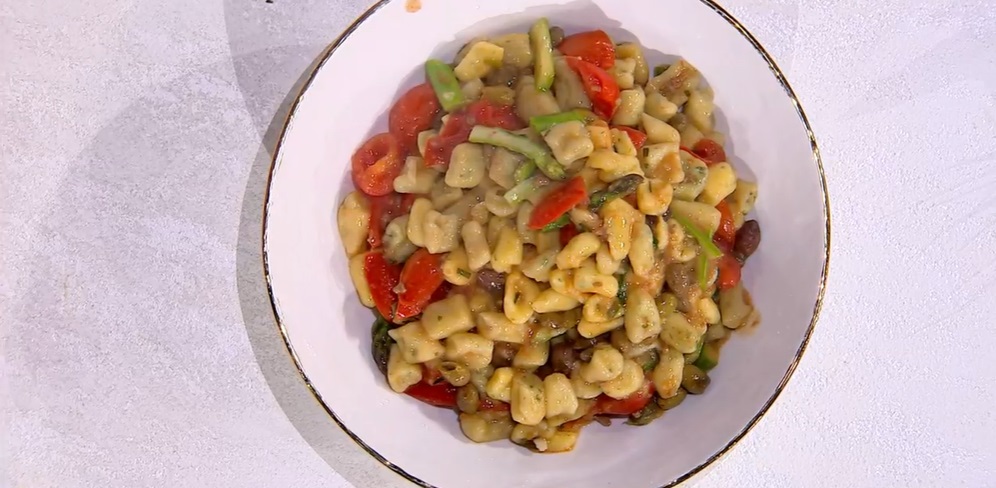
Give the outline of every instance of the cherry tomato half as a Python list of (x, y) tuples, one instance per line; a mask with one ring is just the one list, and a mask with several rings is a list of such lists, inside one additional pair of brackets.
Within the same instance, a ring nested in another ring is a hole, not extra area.
[(533, 210), (528, 225), (529, 229), (538, 230), (553, 222), (577, 205), (585, 201), (587, 195), (583, 178), (578, 175), (544, 197)]
[(720, 144), (713, 140), (703, 138), (695, 144), (690, 152), (701, 159), (709, 165), (727, 161), (727, 156), (724, 149)]
[(557, 49), (566, 56), (578, 57), (587, 62), (606, 70), (611, 69), (615, 62), (615, 47), (609, 35), (601, 30), (595, 30), (575, 34), (565, 37)]
[(364, 193), (371, 196), (383, 196), (393, 192), (393, 181), (401, 172), (404, 161), (404, 156), (398, 139), (390, 133), (381, 133), (370, 138), (354, 152), (351, 160), (352, 178), (355, 186)]
[(612, 128), (620, 130), (626, 133), (629, 137), (638, 151), (644, 146), (647, 140), (647, 135), (643, 132), (633, 128), (625, 126), (612, 126)]
[(424, 248), (420, 248), (406, 261), (400, 276), (400, 281), (403, 289), (398, 298), (396, 321), (413, 317), (421, 313), (429, 303), (434, 293), (444, 280), (441, 268), (442, 260), (442, 255), (431, 254)]
[(393, 315), (393, 309), (397, 300), (397, 295), (394, 290), (398, 283), (402, 268), (389, 262), (380, 249), (366, 253), (364, 260), (364, 271), (376, 308), (381, 315), (389, 321)]
[(577, 72), (581, 79), (587, 94), (592, 103), (595, 114), (607, 120), (611, 118), (616, 109), (620, 95), (620, 89), (614, 78), (607, 72), (598, 66), (576, 57), (567, 57), (566, 60), (570, 68)]
[(417, 137), (420, 132), (430, 129), (441, 108), (433, 89), (428, 83), (423, 83), (410, 89), (398, 99), (390, 111), (388, 125), (390, 133), (396, 137), (403, 148), (410, 151), (417, 150)]

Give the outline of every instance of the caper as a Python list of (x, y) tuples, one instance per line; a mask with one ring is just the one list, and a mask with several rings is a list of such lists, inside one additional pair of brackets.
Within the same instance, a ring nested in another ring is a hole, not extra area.
[(682, 387), (690, 393), (696, 395), (704, 393), (711, 381), (707, 373), (703, 371), (695, 365), (686, 365), (683, 370)]
[(687, 393), (683, 388), (679, 388), (677, 392), (674, 396), (667, 398), (658, 398), (657, 402), (660, 407), (665, 410), (669, 410), (674, 408), (681, 404), (685, 400)]

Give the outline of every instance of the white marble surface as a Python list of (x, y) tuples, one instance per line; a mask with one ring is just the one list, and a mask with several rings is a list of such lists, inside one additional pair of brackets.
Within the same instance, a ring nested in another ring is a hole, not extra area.
[[(111, 0), (30, 2), (4, 0), (0, 2), (0, 321), (3, 335), (0, 375), (0, 484), (12, 487), (376, 487), (406, 485), (337, 430), (300, 382), (275, 331), (261, 276), (259, 243), (262, 190), (272, 147), (292, 93), (325, 45), (366, 7), (367, 0), (172, 0)], [(728, 0), (724, 4), (761, 40), (783, 68), (806, 108), (823, 151), (832, 204), (833, 252), (829, 287), (823, 314), (805, 359), (785, 393), (751, 434), (695, 483), (699, 487), (996, 487), (996, 363), (989, 354), (996, 346), (996, 18), (987, 0), (946, 0), (927, 4), (905, 0)]]

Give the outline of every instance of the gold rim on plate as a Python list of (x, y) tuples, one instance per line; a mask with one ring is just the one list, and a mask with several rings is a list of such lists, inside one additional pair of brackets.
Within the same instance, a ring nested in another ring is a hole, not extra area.
[[(824, 247), (824, 261), (817, 298), (813, 310), (813, 315), (802, 342), (786, 372), (773, 393), (753, 418), (722, 448), (698, 466), (660, 488), (673, 488), (703, 471), (734, 448), (745, 435), (759, 422), (782, 392), (795, 371), (809, 343), (821, 310), (826, 287), (830, 255), (831, 224), (829, 199), (825, 174), (818, 146), (813, 131), (797, 97), (784, 75), (771, 56), (748, 30), (728, 12), (712, 0), (699, 0), (719, 15), (747, 39), (764, 60), (789, 97), (804, 125), (811, 144), (813, 157), (817, 164), (823, 196), (823, 213), (826, 224)], [(269, 215), (269, 200), (273, 177), (278, 164), (278, 157), (288, 129), (303, 95), (311, 85), (315, 77), (341, 44), (368, 18), (392, 0), (379, 0), (359, 16), (324, 51), (317, 66), (305, 82), (293, 103), (281, 131), (268, 174), (264, 198), (262, 249), (264, 278), (267, 286), (267, 291), (279, 332), (297, 370), (309, 390), (336, 424), (365, 451), (385, 466), (408, 481), (422, 488), (439, 488), (420, 479), (394, 464), (372, 448), (348, 428), (323, 399), (302, 368), (299, 358), (291, 345), (287, 331), (281, 319), (281, 314), (274, 298), (269, 269), (266, 232)]]

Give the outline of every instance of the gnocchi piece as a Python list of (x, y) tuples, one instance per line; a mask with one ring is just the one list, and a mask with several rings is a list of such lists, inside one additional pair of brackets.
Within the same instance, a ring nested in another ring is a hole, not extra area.
[(678, 113), (678, 106), (658, 91), (649, 88), (645, 91), (646, 97), (644, 109), (645, 113), (661, 121), (668, 121)]
[(552, 289), (560, 293), (568, 296), (572, 296), (580, 300), (582, 296), (574, 287), (574, 270), (554, 269), (550, 271), (550, 278), (549, 283)]
[(338, 209), (337, 216), (338, 227), (344, 248), (348, 256), (353, 256), (365, 250), (367, 245), (367, 239), (369, 231), (370, 211), (368, 200), (359, 192), (355, 191), (348, 194)]
[(599, 323), (612, 321), (623, 317), (624, 309), (622, 305), (617, 297), (593, 296), (584, 302), (582, 313), (583, 319), (589, 322)]
[(581, 304), (575, 297), (562, 294), (552, 289), (548, 289), (541, 292), (532, 305), (533, 309), (536, 313), (544, 313), (568, 311), (575, 308)]
[(646, 215), (660, 215), (667, 211), (673, 198), (673, 188), (671, 184), (667, 182), (657, 179), (651, 178), (643, 181), (637, 188), (637, 199), (639, 210)]
[(459, 413), (459, 421), (461, 430), (467, 438), (476, 443), (485, 443), (508, 439), (511, 435), (515, 425), (508, 413), (477, 412), (473, 414), (465, 413)]
[(637, 219), (637, 215), (641, 221), (643, 217), (630, 204), (623, 199), (615, 199), (605, 204), (599, 212), (604, 221), (605, 228), (609, 251), (612, 258), (620, 261), (628, 255), (631, 245), (632, 228)]
[(676, 395), (680, 387), (685, 363), (683, 354), (673, 348), (665, 347), (659, 352), (659, 361), (652, 374), (652, 380), (658, 395), (662, 398), (670, 398)]
[(468, 257), (464, 247), (458, 247), (447, 254), (443, 259), (442, 268), (443, 275), (446, 281), (457, 286), (464, 286), (469, 284), (473, 275), (468, 264)]
[(493, 151), (488, 169), (488, 175), (490, 179), (506, 190), (513, 188), (516, 184), (514, 174), (516, 169), (526, 161), (526, 157), (520, 154), (512, 152), (506, 149), (496, 147)]
[(594, 260), (590, 259), (574, 272), (574, 289), (578, 292), (584, 294), (594, 294), (609, 297), (613, 297), (618, 294), (619, 284), (616, 278), (611, 275), (604, 275), (598, 272)]
[(729, 163), (723, 162), (709, 167), (705, 185), (702, 192), (696, 200), (714, 207), (734, 192), (737, 186), (737, 178), (734, 170)]
[(479, 144), (467, 143), (461, 143), (454, 148), (451, 156), (450, 161), (445, 177), (445, 183), (449, 186), (459, 188), (473, 188), (479, 185), (484, 178), (487, 171), (483, 148)]
[(533, 370), (547, 363), (549, 359), (550, 347), (549, 341), (533, 341), (525, 344), (520, 348), (513, 359), (513, 366), (517, 368)]
[(653, 296), (643, 288), (637, 287), (629, 291), (628, 298), (626, 303), (625, 322), (626, 338), (633, 343), (640, 343), (649, 338), (656, 337), (661, 333), (662, 327), (661, 317)]
[(355, 255), (349, 259), (349, 268), (350, 276), (360, 302), (365, 306), (374, 309), (375, 305), (365, 272), (366, 253)]
[(737, 329), (746, 325), (750, 325), (759, 321), (759, 314), (755, 309), (750, 294), (744, 288), (741, 282), (734, 287), (724, 290), (720, 290), (719, 299), (719, 307), (721, 312), (722, 324), (728, 328)]
[(609, 74), (613, 76), (619, 88), (624, 90), (633, 89), (635, 85), (635, 81), (634, 72), (636, 68), (636, 60), (632, 59), (616, 59), (612, 68), (610, 69)]
[(668, 233), (668, 257), (672, 263), (685, 263), (693, 259), (696, 255), (696, 251), (693, 245), (688, 244), (688, 240), (689, 236), (686, 236), (684, 229), (676, 220), (671, 219), (667, 221)]
[(448, 336), (445, 341), (445, 358), (449, 360), (459, 362), (465, 365), (472, 370), (476, 370), (487, 367), (491, 362), (493, 355), (494, 342), (478, 334), (463, 332), (457, 332)]
[(664, 317), (660, 336), (661, 340), (669, 346), (684, 354), (689, 354), (695, 352), (699, 341), (705, 333), (707, 329), (706, 323), (698, 320), (691, 320), (680, 312), (675, 311), (668, 314)]
[(620, 317), (602, 322), (593, 322), (583, 318), (579, 323), (577, 327), (577, 331), (582, 337), (589, 338), (593, 338), (613, 330), (624, 325), (624, 318)]
[(473, 44), (467, 53), (454, 69), (454, 73), (460, 82), (467, 82), (476, 79), (484, 78), (493, 70), (501, 67), (504, 57), (504, 48), (486, 41), (480, 41)]
[(471, 101), (475, 101), (480, 99), (482, 95), (484, 84), (482, 80), (478, 78), (466, 82), (461, 85), (461, 91), (467, 100)]
[(450, 215), (444, 215), (434, 210), (430, 210), (424, 216), (423, 239), (424, 246), (431, 254), (436, 254), (448, 252), (456, 249), (459, 244), (459, 238), (460, 222), (457, 216)]
[(638, 222), (633, 227), (631, 247), (628, 254), (629, 259), (633, 272), (638, 276), (642, 278), (648, 277), (652, 274), (655, 264), (655, 253), (653, 241), (653, 233), (650, 227), (644, 222)]
[(493, 42), (504, 49), (504, 56), (503, 63), (519, 69), (527, 68), (533, 64), (533, 55), (530, 40), (528, 34), (524, 33), (510, 33), (493, 38)]
[(485, 224), (490, 220), (491, 214), (484, 202), (481, 202), (471, 207), (470, 214), (470, 220), (483, 224)]
[(409, 215), (403, 215), (392, 220), (387, 226), (384, 232), (383, 239), (384, 255), (391, 261), (397, 263), (405, 262), (418, 248), (408, 239), (407, 230)]
[(507, 318), (503, 312), (482, 312), (477, 315), (477, 331), (481, 336), (496, 342), (506, 342), (518, 344), (522, 344), (527, 341), (529, 330), (528, 324), (521, 324), (513, 322)]
[(647, 141), (652, 144), (661, 143), (680, 143), (680, 135), (679, 131), (667, 123), (648, 114), (644, 113), (641, 117), (642, 126), (647, 136)]
[[(643, 176), (643, 172), (638, 158), (634, 155), (622, 155), (610, 149), (597, 149), (587, 158), (586, 167), (598, 170), (598, 176), (601, 181), (608, 183), (629, 174), (637, 174)], [(609, 136), (611, 142), (611, 130)]]
[(429, 211), (433, 211), (433, 205), (430, 200), (423, 198), (417, 198), (413, 204), (409, 215), (407, 229), (407, 236), (410, 242), (417, 246), (425, 246), (424, 229)]
[(557, 267), (562, 270), (578, 268), (588, 258), (596, 254), (601, 247), (601, 241), (594, 233), (586, 232), (573, 237), (565, 247), (557, 254), (556, 263)]
[(496, 400), (509, 403), (511, 398), (511, 387), (515, 374), (515, 370), (510, 367), (502, 367), (496, 369), (486, 384), (485, 391), (488, 396)]
[(626, 156), (638, 156), (636, 147), (628, 132), (617, 129), (611, 129), (611, 135), (614, 149), (618, 154)]
[(409, 156), (406, 160), (400, 174), (394, 179), (393, 184), (394, 190), (399, 193), (424, 194), (430, 193), (435, 183), (439, 176), (438, 172), (425, 166), (424, 161), (421, 157), (413, 156)]
[(406, 362), (402, 356), (400, 348), (397, 344), (393, 344), (390, 349), (386, 375), (388, 383), (391, 389), (398, 393), (402, 393), (410, 387), (422, 381), (422, 366)]
[(466, 332), (474, 327), (474, 319), (466, 295), (456, 294), (445, 299), (429, 304), (425, 309), (422, 315), (422, 324), (428, 337), (436, 340), (443, 339), (457, 332)]
[(503, 306), (504, 312), (507, 318), (514, 323), (521, 324), (527, 323), (533, 316), (533, 305), (540, 293), (539, 285), (528, 278), (518, 271), (514, 271), (507, 276), (505, 287), (505, 292), (503, 302)]
[(621, 91), (619, 104), (612, 118), (612, 123), (616, 125), (622, 125), (635, 127), (640, 123), (640, 115), (644, 112), (646, 97), (644, 90), (636, 88)]
[(558, 251), (556, 250), (549, 250), (544, 252), (539, 253), (523, 262), (520, 267), (520, 271), (529, 278), (537, 282), (549, 282), (551, 272), (554, 268)]
[(643, 146), (643, 161), (648, 169), (647, 174), (653, 177), (658, 178), (671, 183), (677, 183), (682, 181), (684, 177), (679, 154), (680, 146), (678, 143), (657, 143)]
[(405, 362), (415, 364), (441, 358), (445, 352), (444, 346), (437, 340), (431, 339), (420, 321), (414, 321), (391, 330), (387, 333), (397, 342)]
[(516, 213), (517, 209), (516, 205), (513, 204), (503, 197), (503, 191), (497, 188), (493, 188), (486, 193), (484, 203), (488, 211), (492, 214), (499, 217), (509, 217)]
[(649, 67), (645, 59), (642, 48), (638, 43), (632, 42), (625, 42), (616, 46), (616, 57), (624, 59), (630, 59), (634, 61), (635, 65), (632, 71), (635, 85), (644, 86), (648, 82), (650, 73)]
[(587, 157), (594, 151), (594, 147), (584, 123), (579, 121), (571, 121), (554, 125), (544, 136), (544, 140), (551, 149), (555, 157), (560, 164), (567, 166), (580, 159)]
[(538, 425), (544, 418), (546, 414), (545, 387), (542, 380), (534, 374), (516, 374), (511, 381), (510, 401), (512, 418), (517, 422), (524, 425)]
[(441, 211), (460, 201), (463, 196), (463, 190), (446, 185), (444, 179), (439, 179), (433, 188), (430, 194), (432, 208)]
[(702, 89), (698, 90), (694, 90), (689, 94), (689, 98), (685, 105), (684, 113), (691, 123), (698, 129), (704, 133), (710, 133), (713, 129), (713, 114), (714, 110), (713, 95), (712, 91), (707, 89)]
[(578, 399), (574, 392), (570, 379), (565, 375), (561, 373), (553, 373), (543, 379), (546, 411), (546, 418), (552, 418), (561, 415), (573, 414), (578, 408)]
[(609, 126), (603, 121), (599, 120), (588, 125), (589, 136), (593, 144), (594, 150), (609, 149), (612, 147), (611, 138), (611, 132)]
[(758, 193), (758, 187), (757, 183), (744, 180), (738, 178), (736, 187), (730, 196), (731, 206), (736, 205), (741, 214), (746, 214), (753, 210)]
[(601, 246), (595, 256), (597, 270), (600, 274), (607, 275), (614, 275), (620, 268), (623, 261), (614, 259), (611, 254), (609, 248), (605, 246)]
[(716, 302), (711, 297), (703, 297), (698, 300), (697, 304), (697, 308), (701, 317), (704, 319), (707, 324), (718, 324), (721, 319), (720, 311)]
[(600, 385), (596, 382), (589, 382), (582, 378), (579, 367), (572, 370), (570, 379), (573, 390), (576, 396), (580, 399), (585, 399), (585, 400), (597, 398), (602, 392)]
[(539, 91), (535, 85), (535, 79), (531, 76), (523, 76), (519, 78), (516, 90), (516, 112), (520, 119), (527, 121), (535, 116), (552, 114), (560, 112), (560, 106), (552, 93), (548, 91)]
[(529, 201), (521, 203), (515, 220), (516, 226), (516, 230), (523, 243), (535, 244), (538, 231), (530, 229), (528, 224), (531, 217), (534, 204)]
[(582, 81), (580, 77), (569, 65), (565, 57), (561, 56), (556, 56), (554, 62), (555, 77), (554, 78), (554, 92), (560, 108), (563, 112), (578, 108), (591, 109), (591, 102), (586, 92)]
[(641, 365), (631, 359), (624, 359), (621, 373), (614, 379), (603, 382), (601, 385), (603, 392), (608, 396), (615, 399), (623, 399), (638, 391), (644, 385), (644, 372)]
[(604, 344), (595, 347), (590, 361), (581, 365), (580, 370), (581, 378), (590, 383), (602, 383), (616, 378), (622, 373), (625, 361), (621, 353), (613, 347)]
[(478, 271), (490, 262), (491, 258), (491, 254), (482, 224), (474, 221), (471, 221), (464, 224), (461, 230), (461, 236), (465, 246), (467, 262), (467, 267), (472, 271)]
[[(546, 449), (540, 452), (549, 453), (559, 453), (572, 451), (575, 447), (579, 437), (579, 432), (569, 431), (556, 431), (549, 439), (545, 439), (546, 443)], [(537, 449), (539, 450), (539, 445), (537, 445)]]
[(714, 233), (718, 230), (721, 218), (721, 212), (713, 206), (705, 203), (679, 200), (674, 200), (669, 207), (673, 215), (683, 218), (692, 224), (708, 233)]
[(507, 227), (502, 228), (492, 253), (491, 263), (494, 270), (503, 273), (507, 273), (511, 271), (513, 267), (521, 264), (523, 259), (523, 242), (515, 228)]

